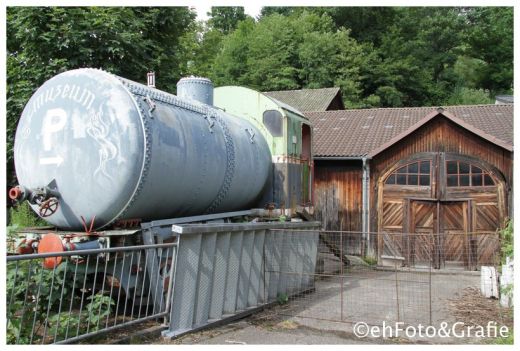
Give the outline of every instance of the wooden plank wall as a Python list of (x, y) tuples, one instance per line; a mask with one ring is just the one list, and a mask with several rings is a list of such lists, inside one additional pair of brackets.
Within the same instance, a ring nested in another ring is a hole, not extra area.
[(512, 179), (513, 164), (512, 163), (512, 154), (506, 150), (488, 142), (450, 121), (445, 118), (440, 118), (430, 122), (403, 140), (377, 155), (372, 161), (371, 168), (374, 177), (391, 165), (416, 153), (423, 152), (451, 152), (469, 156), (483, 160), (494, 166), (502, 172), (508, 181)]
[(362, 231), (362, 165), (361, 161), (324, 161), (314, 160), (315, 174), (314, 188), (316, 216), (317, 220), (321, 221), (324, 228), (328, 230)]
[(324, 229), (336, 231), (341, 230), (349, 232), (341, 234), (322, 232), (321, 237), (328, 246), (332, 245), (336, 249), (340, 249), (343, 243), (342, 253), (353, 255), (362, 255), (363, 251), (362, 230), (362, 161), (315, 161), (315, 179), (314, 183), (315, 207), (316, 219), (321, 221)]

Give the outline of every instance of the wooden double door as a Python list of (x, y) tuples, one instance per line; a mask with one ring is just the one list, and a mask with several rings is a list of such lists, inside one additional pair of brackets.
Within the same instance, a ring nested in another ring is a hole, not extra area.
[(497, 231), (503, 224), (506, 212), (504, 190), (504, 183), (498, 175), (475, 160), (441, 153), (442, 154), (425, 155), (399, 164), (380, 178), (379, 187), (380, 194), (378, 226), (380, 235), (378, 242), (379, 257), (384, 259), (390, 257), (401, 261), (408, 266), (431, 266), (435, 268), (447, 268), (458, 267), (472, 270), (481, 265), (493, 264), (499, 252), (499, 243)]
[(407, 253), (407, 264), (417, 266), (432, 264), (432, 268), (453, 268), (457, 267), (474, 270), (480, 266), (494, 264), (498, 256), (499, 250), (499, 241), (498, 234), (488, 231), (483, 231), (478, 229), (490, 229), (495, 230), (499, 225), (499, 212), (495, 203), (478, 203), (472, 200), (460, 201), (436, 201), (410, 200), (410, 211), (408, 215), (410, 232), (409, 245), (410, 249)]
[(407, 239), (409, 251), (406, 255), (407, 264), (414, 266), (425, 266), (432, 264), (434, 268), (439, 268), (450, 266), (468, 267), (473, 265), (474, 258), (471, 249), (471, 238), (469, 234), (471, 226), (471, 220), (470, 211), (471, 201), (436, 201), (410, 200), (409, 213), (408, 217), (410, 232)]

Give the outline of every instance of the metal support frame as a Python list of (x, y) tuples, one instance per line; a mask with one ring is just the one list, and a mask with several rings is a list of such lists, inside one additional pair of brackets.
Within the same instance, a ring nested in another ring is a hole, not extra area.
[[(240, 316), (249, 314), (276, 300), (279, 293), (283, 293), (289, 296), (313, 288), (314, 281), (306, 276), (315, 273), (320, 222), (257, 222), (255, 223), (217, 223), (172, 225), (171, 230), (178, 239), (178, 246), (175, 275), (171, 299), (169, 328), (161, 334), (166, 338), (172, 338), (189, 332), (234, 319)], [(293, 269), (301, 278), (290, 276), (283, 272)], [(287, 252), (279, 252), (281, 242), (286, 242)], [(276, 267), (266, 267), (267, 260), (271, 265), (275, 262)]]

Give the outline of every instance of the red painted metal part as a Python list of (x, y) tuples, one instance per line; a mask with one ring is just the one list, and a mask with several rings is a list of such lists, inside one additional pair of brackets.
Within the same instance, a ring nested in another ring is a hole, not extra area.
[(49, 198), (51, 199), (46, 200), (40, 204), (39, 213), (40, 216), (44, 218), (44, 217), (48, 217), (55, 213), (58, 209), (59, 205), (59, 203), (58, 199), (54, 198)]
[[(57, 235), (53, 233), (50, 233), (43, 236), (39, 243), (38, 248), (38, 253), (63, 252), (64, 250), (63, 244), (61, 238)], [(44, 258), (43, 264), (44, 268), (48, 269), (52, 269), (56, 267), (61, 263), (63, 258), (60, 256), (52, 257)]]
[(32, 244), (37, 240), (32, 239), (26, 240), (28, 239), (23, 239), (17, 249), (18, 254), (32, 254), (34, 251)]
[(87, 226), (86, 219), (82, 216), (80, 216), (82, 221), (82, 222), (85, 232), (87, 235), (94, 234), (93, 231), (94, 224), (96, 216), (94, 216), (90, 222), (90, 226), (88, 228)]
[(9, 197), (11, 200), (15, 200), (19, 198), (22, 194), (22, 193), (21, 189), (17, 186), (12, 188), (9, 191)]

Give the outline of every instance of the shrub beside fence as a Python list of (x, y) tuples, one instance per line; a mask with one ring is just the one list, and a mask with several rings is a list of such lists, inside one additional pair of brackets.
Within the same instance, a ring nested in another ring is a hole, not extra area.
[[(43, 267), (46, 259), (46, 266), (53, 266), (53, 260), (57, 263), (56, 253), (8, 256), (6, 285), (7, 301), (7, 344), (39, 344), (72, 342), (143, 321), (165, 317), (168, 309), (166, 301), (171, 290), (176, 243), (151, 245), (65, 252), (59, 254), (65, 261), (51, 269)], [(163, 273), (156, 275), (156, 282), (150, 281), (147, 265), (152, 265)], [(162, 299), (158, 303), (154, 303), (157, 298)]]

